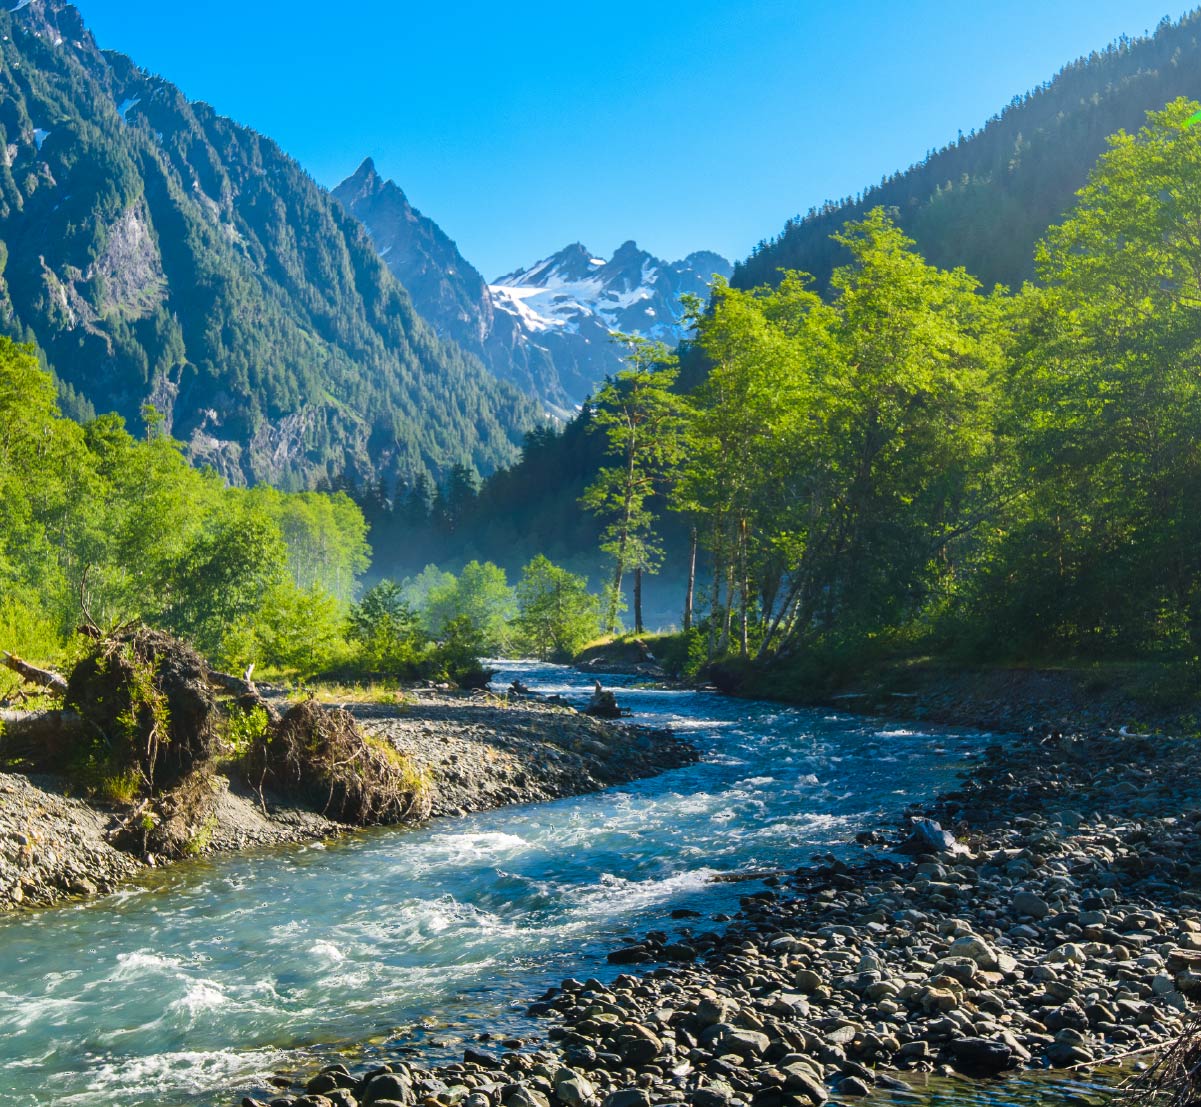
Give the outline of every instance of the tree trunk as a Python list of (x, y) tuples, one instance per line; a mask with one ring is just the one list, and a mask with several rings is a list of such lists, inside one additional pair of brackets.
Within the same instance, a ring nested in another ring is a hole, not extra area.
[(707, 660), (712, 662), (716, 654), (716, 638), (718, 627), (718, 617), (720, 606), (720, 585), (722, 568), (719, 541), (719, 537), (715, 535), (714, 549), (712, 563), (712, 579), (710, 589), (710, 604), (709, 627), (707, 650)]
[(747, 552), (748, 530), (747, 523), (744, 518), (740, 523), (739, 547), (740, 629), (740, 656), (745, 659), (749, 654), (748, 599), (749, 584), (748, 575), (748, 556)]
[(618, 607), (620, 602), (624, 568), (623, 559), (624, 555), (619, 553), (612, 586), (606, 623), (606, 633), (611, 635), (615, 633)]
[(698, 540), (697, 528), (693, 526), (690, 532), (690, 544), (689, 567), (683, 619), (683, 629), (686, 633), (691, 630), (693, 619), (693, 609), (695, 589)]
[(71, 750), (77, 749), (86, 730), (86, 724), (75, 712), (58, 710), (32, 712), (0, 711), (0, 762), (10, 764), (15, 762), (22, 768), (34, 771), (59, 772), (64, 770)]
[(720, 653), (724, 654), (729, 651), (733, 622), (734, 595), (736, 570), (735, 565), (735, 558), (731, 555), (725, 567), (725, 602), (722, 611), (722, 631), (719, 646)]
[(38, 668), (5, 651), (0, 650), (0, 663), (17, 673), (27, 682), (43, 687), (57, 695), (65, 695), (67, 688), (67, 681), (63, 676), (55, 672)]
[(635, 633), (641, 636), (644, 632), (642, 610), (642, 567), (637, 567), (634, 571), (634, 603)]

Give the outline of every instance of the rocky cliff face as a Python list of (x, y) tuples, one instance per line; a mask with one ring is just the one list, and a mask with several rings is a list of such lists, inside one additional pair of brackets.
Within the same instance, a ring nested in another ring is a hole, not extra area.
[(411, 293), (416, 309), (438, 332), (479, 357), (498, 376), (535, 397), (553, 414), (568, 415), (586, 399), (598, 382), (621, 366), (620, 348), (611, 341), (614, 330), (639, 334), (673, 343), (681, 337), (679, 296), (687, 291), (704, 297), (714, 274), (729, 276), (732, 266), (717, 254), (700, 251), (679, 262), (664, 263), (627, 241), (609, 260), (595, 258), (578, 243), (527, 268), (504, 276), (489, 285), (436, 223), (414, 208), (397, 184), (382, 179), (370, 158), (333, 192), (348, 212), (363, 223), (382, 259)]
[(69, 414), (115, 410), (137, 425), (143, 403), (152, 402), (166, 415), (170, 432), (187, 443), (193, 455), (238, 482), (270, 481), (292, 488), (339, 481), (362, 483), (439, 471), (465, 458), (485, 472), (514, 458), (523, 431), (538, 419), (538, 409), (420, 318), (402, 284), (386, 270), (359, 224), (270, 140), (213, 112), (119, 54), (100, 52), (75, 8), (55, 0), (32, 0), (0, 15), (0, 330), (39, 345), (59, 380)]

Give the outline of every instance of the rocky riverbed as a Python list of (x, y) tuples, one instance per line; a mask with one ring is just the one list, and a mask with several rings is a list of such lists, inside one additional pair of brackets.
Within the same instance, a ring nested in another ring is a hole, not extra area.
[(987, 752), (959, 789), (907, 817), (935, 819), (954, 833), (945, 837), (929, 824), (860, 835), (867, 854), (861, 864), (830, 863), (774, 876), (748, 890), (737, 918), (679, 917), (677, 929), (649, 932), (610, 953), (610, 961), (631, 967), (611, 982), (567, 980), (532, 1003), (528, 1043), (506, 1041), (504, 1052), (468, 1048), (462, 1061), (430, 1070), (399, 1062), (356, 1074), (336, 1064), (296, 1086), (281, 1078), (274, 1092), (242, 1101), (284, 1107), (646, 1107), (677, 1102), (699, 1107), (795, 1107), (851, 1102), (880, 1089), (904, 1089), (930, 1072), (993, 1076), (1032, 1066), (1075, 1070), (1113, 1059), (1144, 1056), (1181, 1032), (1201, 991), (1201, 748), (1190, 741), (1120, 737), (1069, 737), (1037, 733)]
[[(584, 793), (690, 763), (696, 756), (691, 747), (667, 732), (600, 722), (570, 708), (539, 700), (418, 690), (398, 704), (345, 703), (367, 732), (390, 742), (431, 780), (433, 815), (454, 814)], [(0, 773), (0, 911), (52, 904), (66, 899), (109, 892), (156, 860), (137, 857), (120, 846), (117, 811), (97, 807), (71, 795), (64, 780)], [(217, 773), (209, 783), (216, 793), (215, 816), (196, 852), (215, 853), (265, 845), (321, 839), (344, 833), (349, 829), (320, 814), (259, 793), (232, 777)]]

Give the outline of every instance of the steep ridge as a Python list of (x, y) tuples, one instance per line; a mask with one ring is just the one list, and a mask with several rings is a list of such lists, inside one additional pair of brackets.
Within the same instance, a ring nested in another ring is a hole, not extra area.
[(714, 274), (729, 276), (732, 266), (717, 254), (700, 251), (679, 262), (663, 262), (627, 241), (610, 260), (596, 258), (578, 243), (525, 269), (505, 275), (489, 285), (437, 223), (414, 208), (399, 185), (382, 179), (370, 157), (332, 193), (348, 212), (362, 222), (388, 268), (411, 293), (416, 310), (437, 332), (480, 358), (494, 374), (538, 398), (550, 412), (566, 417), (585, 400), (598, 382), (621, 366), (621, 351), (610, 338), (614, 330), (654, 337), (673, 345), (681, 337), (679, 296), (687, 291), (704, 297)]
[(853, 198), (827, 203), (789, 221), (777, 237), (760, 245), (750, 258), (736, 267), (733, 283), (744, 288), (778, 281), (780, 268), (798, 269), (814, 275), (818, 289), (824, 289), (834, 267), (846, 260), (843, 250), (829, 239), (845, 223), (880, 205), (895, 208), (896, 218), (928, 260), (942, 267), (963, 266), (987, 287), (999, 282), (1012, 287), (1033, 276), (1033, 244), (1068, 208), (1111, 134), (1139, 129), (1147, 113), (1178, 97), (1201, 98), (1201, 11), (1194, 11), (1175, 23), (1164, 19), (1151, 37), (1121, 40), (1066, 65), (1053, 79), (1013, 101), (985, 125)]
[(99, 51), (76, 9), (57, 0), (33, 0), (0, 17), (0, 329), (37, 343), (59, 379), (67, 413), (85, 418), (95, 410), (115, 410), (136, 424), (148, 401), (165, 417), (166, 430), (187, 443), (194, 461), (211, 464), (234, 483), (266, 481), (287, 487), (403, 480), (466, 460), (485, 472), (511, 461), (524, 431), (538, 420), (536, 407), (422, 322), (404, 288), (386, 271), (359, 225), (273, 142), (187, 98), (169, 82), (144, 72), (123, 55)]

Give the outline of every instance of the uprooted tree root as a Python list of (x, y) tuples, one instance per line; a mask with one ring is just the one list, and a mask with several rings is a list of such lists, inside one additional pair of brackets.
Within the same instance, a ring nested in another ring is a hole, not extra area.
[[(309, 701), (293, 707), (282, 717), (248, 680), (213, 671), (190, 646), (166, 633), (135, 625), (96, 639), (66, 679), (50, 674), (65, 687), (66, 710), (34, 713), (13, 720), (0, 737), (0, 764), (62, 774), (120, 810), (113, 843), (139, 855), (171, 858), (200, 851), (215, 825), (214, 769), (225, 737), (226, 751), (252, 785), (321, 812), (339, 822), (352, 825), (396, 824), (427, 818), (431, 807), (429, 782), (390, 744), (363, 734), (350, 713)], [(214, 688), (234, 694), (233, 704), (218, 705)]]
[(1194, 1015), (1175, 1041), (1164, 1048), (1152, 1066), (1124, 1087), (1118, 1103), (1132, 1107), (1201, 1107), (1201, 1015)]
[(363, 735), (352, 716), (346, 710), (327, 708), (310, 699), (291, 708), (279, 721), (272, 724), (247, 755), (248, 779), (253, 786), (270, 789), (280, 796), (310, 804), (335, 821), (360, 826), (418, 821), (429, 816), (431, 803), (428, 782), (405, 757), (388, 744)]
[(142, 791), (153, 794), (177, 788), (193, 771), (210, 761), (218, 749), (216, 701), (210, 689), (206, 663), (190, 646), (166, 633), (141, 626), (121, 630), (97, 642), (94, 649), (73, 668), (67, 683), (65, 702), (78, 713), (90, 733), (90, 755), (101, 771), (118, 777), (133, 773), (141, 779)]
[(108, 837), (114, 846), (146, 859), (153, 857), (175, 859), (204, 852), (216, 825), (216, 790), (211, 769), (205, 765), (191, 773), (170, 790), (134, 803), (121, 818)]

